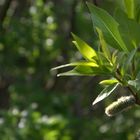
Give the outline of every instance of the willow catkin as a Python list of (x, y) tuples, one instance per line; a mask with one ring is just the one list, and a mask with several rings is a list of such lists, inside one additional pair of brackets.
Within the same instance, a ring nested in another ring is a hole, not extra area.
[(119, 98), (119, 99), (108, 106), (105, 110), (106, 115), (111, 116), (113, 116), (125, 110), (134, 105), (136, 101), (134, 97), (132, 96), (126, 96)]

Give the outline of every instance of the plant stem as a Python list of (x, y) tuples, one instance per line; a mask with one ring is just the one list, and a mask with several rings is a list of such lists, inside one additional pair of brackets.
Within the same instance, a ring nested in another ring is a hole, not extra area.
[[(128, 84), (126, 87), (134, 97), (136, 100), (136, 104), (140, 105), (140, 99), (138, 97), (137, 93), (134, 91), (133, 90)], [(123, 85), (124, 85), (124, 83), (122, 79), (121, 78), (121, 74), (119, 69), (118, 68), (115, 74), (115, 78)]]
[(136, 100), (136, 104), (140, 105), (140, 99), (138, 97), (136, 92), (134, 92), (130, 86), (127, 86), (127, 88), (135, 98)]
[[(132, 62), (132, 75), (134, 79), (136, 77), (135, 73), (136, 69), (135, 64), (135, 59), (133, 57)], [(134, 55), (134, 57), (135, 57), (135, 56)]]

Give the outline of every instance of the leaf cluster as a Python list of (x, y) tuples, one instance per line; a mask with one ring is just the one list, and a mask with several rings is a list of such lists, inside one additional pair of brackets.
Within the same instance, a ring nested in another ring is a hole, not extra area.
[(79, 76), (89, 76), (102, 75), (108, 78), (99, 83), (105, 87), (98, 96), (93, 103), (93, 105), (109, 96), (119, 85), (127, 88), (136, 99), (136, 103), (139, 104), (138, 93), (140, 89), (140, 71), (139, 63), (140, 59), (139, 55), (140, 35), (140, 19), (139, 15), (140, 7), (140, 2), (136, 0), (124, 0), (124, 10), (119, 9), (121, 8), (116, 9), (114, 16), (112, 16), (104, 10), (90, 3), (87, 3), (90, 13), (93, 25), (93, 28), (98, 37), (99, 41), (98, 46), (98, 50), (94, 49), (79, 37), (72, 33), (74, 41), (73, 42), (76, 47), (84, 58), (84, 60), (67, 64), (53, 68), (53, 70), (71, 66), (75, 68), (67, 72), (61, 73), (57, 76), (70, 76), (74, 75)]

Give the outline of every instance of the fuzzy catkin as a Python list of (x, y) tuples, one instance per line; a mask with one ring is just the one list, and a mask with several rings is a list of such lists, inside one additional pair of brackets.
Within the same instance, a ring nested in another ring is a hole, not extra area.
[(132, 96), (126, 96), (119, 98), (119, 99), (111, 104), (107, 107), (106, 106), (105, 112), (107, 116), (113, 116), (125, 110), (134, 105), (136, 101), (134, 97)]

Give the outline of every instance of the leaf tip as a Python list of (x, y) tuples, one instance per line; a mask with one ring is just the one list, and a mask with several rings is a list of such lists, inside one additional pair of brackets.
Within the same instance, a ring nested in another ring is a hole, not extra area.
[(52, 71), (56, 70), (56, 68), (51, 68), (50, 71)]
[(78, 36), (71, 32), (71, 34), (74, 40), (77, 40)]
[(92, 104), (93, 107), (96, 103), (95, 100)]
[(90, 11), (93, 7), (94, 7), (96, 6), (92, 3), (88, 2), (86, 2), (86, 4)]
[(71, 32), (71, 35), (74, 36), (74, 34), (75, 33)]
[(89, 3), (87, 0), (86, 2), (87, 6)]
[(86, 4), (88, 7), (92, 4), (90, 2), (86, 1)]
[(62, 74), (57, 74), (57, 77), (60, 77), (61, 75)]

